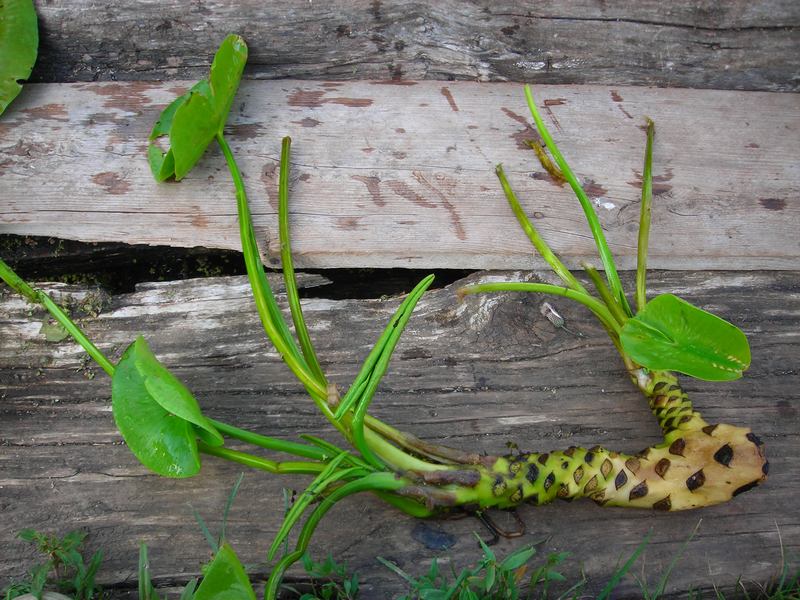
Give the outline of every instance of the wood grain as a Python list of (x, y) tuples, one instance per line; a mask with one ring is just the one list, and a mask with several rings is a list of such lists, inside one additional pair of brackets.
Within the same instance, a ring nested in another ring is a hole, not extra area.
[[(215, 459), (205, 459), (202, 474), (189, 480), (164, 480), (145, 471), (122, 444), (111, 417), (108, 380), (72, 342), (46, 343), (39, 333), (43, 313), (5, 291), (0, 299), (0, 508), (0, 584), (22, 575), (33, 554), (12, 536), (24, 525), (57, 532), (79, 527), (89, 532), (90, 548), (104, 547), (107, 556), (99, 579), (121, 598), (135, 581), (137, 545), (141, 539), (150, 545), (154, 580), (166, 587), (184, 584), (210, 554), (192, 515), (192, 505), (217, 528), (219, 512), (240, 469)], [(455, 285), (428, 293), (415, 312), (375, 401), (375, 414), (407, 431), (463, 449), (504, 452), (507, 440), (535, 450), (597, 444), (633, 452), (657, 439), (660, 431), (641, 398), (631, 387), (601, 328), (578, 306), (549, 299), (565, 317), (569, 332), (555, 328), (540, 314), (541, 296), (504, 294), (454, 301)], [(684, 598), (687, 588), (732, 587), (738, 578), (762, 582), (775, 573), (780, 559), (778, 528), (788, 557), (800, 551), (800, 510), (795, 463), (800, 447), (797, 406), (800, 311), (800, 272), (653, 273), (651, 291), (676, 293), (739, 324), (750, 337), (754, 364), (741, 381), (722, 384), (685, 381), (686, 388), (708, 421), (748, 424), (765, 440), (772, 469), (767, 484), (728, 503), (699, 511), (667, 513), (601, 508), (588, 501), (520, 509), (529, 531), (522, 539), (501, 542), (499, 553), (546, 538), (542, 552), (573, 551), (565, 571), (577, 578), (581, 561), (595, 593), (621, 558), (629, 555), (649, 530), (654, 533), (644, 563), (645, 572), (654, 582), (700, 519), (700, 530), (670, 581), (669, 592)], [(87, 299), (98, 315), (80, 321), (99, 347), (114, 357), (141, 331), (159, 356), (195, 391), (204, 410), (216, 418), (272, 435), (293, 439), (301, 431), (335, 439), (262, 336), (244, 278), (224, 278), (141, 285), (136, 293)], [(316, 556), (333, 552), (361, 573), (368, 597), (382, 598), (401, 591), (403, 583), (374, 560), (379, 554), (420, 575), (435, 556), (458, 567), (476, 559), (479, 552), (471, 532), (481, 530), (475, 520), (419, 522), (401, 515), (368, 495), (348, 499), (328, 515), (316, 537)], [(303, 306), (325, 368), (332, 380), (345, 387), (399, 299), (333, 301), (320, 297), (307, 299)], [(230, 538), (245, 562), (260, 563), (255, 577), (265, 576), (264, 554), (282, 515), (281, 486), (300, 490), (307, 479), (248, 472), (230, 518)], [(76, 316), (87, 303), (86, 289), (60, 285), (47, 286), (58, 299), (72, 298)], [(432, 533), (439, 531), (455, 543), (449, 551), (432, 550)], [(620, 587), (620, 598), (637, 595), (631, 580)], [(522, 273), (493, 273), (481, 277), (526, 278)]]
[[(573, 267), (585, 260), (596, 261), (593, 243), (572, 191), (553, 182), (523, 143), (533, 137), (520, 85), (428, 82), (400, 86), (371, 82), (286, 82), (246, 82), (238, 95), (228, 131), (250, 194), (257, 231), (270, 264), (277, 264), (277, 161), (281, 136), (294, 137), (291, 209), (296, 261), (302, 267), (526, 268), (541, 265), (511, 214), (492, 171), (502, 162), (528, 213), (557, 252)], [(594, 203), (621, 268), (632, 268), (635, 262), (645, 115), (654, 118), (658, 126), (654, 171), (655, 193), (650, 264), (657, 269), (793, 269), (800, 254), (800, 239), (796, 234), (800, 194), (800, 94), (581, 86), (539, 86), (536, 95), (550, 127)], [(83, 240), (239, 249), (233, 190), (219, 151), (214, 147), (183, 183), (154, 184), (146, 160), (146, 137), (159, 112), (186, 82), (29, 85), (0, 123), (0, 232)]]
[(189, 3), (173, 0), (156, 3), (145, 0), (95, 2), (88, 0), (37, 0), (43, 42), (34, 77), (44, 82), (187, 79), (203, 77), (218, 44), (229, 31), (243, 34), (251, 49), (247, 75), (252, 78), (373, 79), (449, 79), (530, 81), (538, 83), (578, 83), (782, 91), (798, 91), (800, 83), (796, 76), (800, 65), (800, 7), (792, 0), (671, 1), (605, 2), (582, 0), (577, 2), (547, 1), (534, 3), (445, 0), (426, 2), (404, 0), (262, 1), (199, 0)]

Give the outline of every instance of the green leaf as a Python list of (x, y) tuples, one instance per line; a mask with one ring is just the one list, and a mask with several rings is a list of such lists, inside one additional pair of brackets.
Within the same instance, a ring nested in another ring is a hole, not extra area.
[(677, 371), (703, 380), (718, 381), (738, 379), (749, 366), (751, 358), (748, 342), (743, 332), (730, 323), (695, 306), (671, 294), (664, 294), (651, 299), (637, 315), (626, 322), (622, 329), (620, 339), (624, 352), (636, 362), (649, 369)]
[[(230, 34), (223, 42), (215, 55), (209, 78), (199, 81), (186, 93), (176, 99), (162, 112), (151, 131), (148, 152), (148, 160), (155, 179), (160, 182), (172, 177), (179, 180), (186, 176), (203, 155), (207, 147), (218, 133), (222, 133), (232, 103), (236, 93), (247, 58), (247, 47), (241, 37)], [(170, 145), (165, 153), (154, 143), (156, 139), (169, 134)]]
[(133, 356), (136, 368), (144, 379), (145, 387), (152, 397), (164, 410), (191, 423), (196, 426), (197, 435), (211, 446), (221, 446), (224, 442), (222, 435), (215, 428), (204, 416), (195, 398), (182, 382), (160, 363), (148, 346), (144, 338), (140, 337), (134, 343), (134, 352)]
[[(145, 384), (149, 376), (140, 370), (138, 362), (147, 363), (146, 355), (150, 353), (143, 338), (139, 338), (128, 347), (117, 365), (112, 380), (112, 408), (116, 424), (131, 451), (147, 467), (160, 475), (180, 478), (194, 475), (201, 469), (196, 440), (198, 433), (191, 422), (176, 416), (159, 403)], [(179, 396), (180, 392), (173, 392), (167, 403)], [(141, 361), (136, 360), (145, 355)]]
[(521, 567), (525, 564), (535, 555), (536, 551), (533, 546), (525, 546), (506, 557), (500, 564), (501, 569), (509, 571), (513, 571)]
[(218, 131), (222, 133), (226, 119), (239, 85), (240, 81), (248, 56), (248, 49), (243, 39), (236, 35), (229, 35), (223, 42), (216, 54), (211, 67), (209, 81), (214, 99), (214, 104), (219, 125)]
[(182, 591), (179, 600), (193, 600), (196, 587), (197, 587), (198, 581), (195, 577), (194, 579), (190, 580)]
[(211, 101), (199, 91), (193, 91), (184, 103), (179, 106), (175, 114), (170, 134), (171, 151), (174, 157), (176, 182), (180, 180), (190, 171), (203, 155), (208, 145), (213, 141), (218, 129), (218, 125), (216, 121), (214, 107)]
[(194, 594), (194, 600), (255, 600), (256, 597), (251, 584), (243, 566), (230, 546), (225, 544), (220, 549), (212, 561), (207, 567), (202, 581)]
[(29, 77), (36, 60), (38, 48), (38, 28), (37, 17), (32, 0), (3, 0), (0, 5), (0, 115), (4, 112), (7, 107), (22, 89), (19, 80), (24, 80)]

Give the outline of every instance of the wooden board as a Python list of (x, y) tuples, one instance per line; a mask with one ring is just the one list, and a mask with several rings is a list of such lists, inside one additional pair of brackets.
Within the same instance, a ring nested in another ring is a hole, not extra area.
[[(593, 244), (573, 192), (552, 182), (523, 143), (535, 135), (528, 118), (521, 85), (423, 82), (398, 86), (375, 82), (286, 82), (245, 82), (237, 99), (228, 130), (249, 190), (257, 230), (270, 263), (277, 264), (277, 160), (282, 135), (294, 136), (291, 211), (296, 261), (302, 267), (525, 268), (542, 265), (510, 212), (492, 170), (502, 162), (528, 213), (570, 267), (596, 258)], [(655, 193), (650, 258), (652, 267), (675, 269), (796, 269), (800, 240), (796, 234), (800, 196), (800, 94), (581, 86), (539, 86), (536, 92), (549, 126), (593, 200), (621, 268), (634, 268), (644, 136), (641, 130), (645, 115), (655, 119), (658, 127), (654, 169)], [(0, 233), (54, 236), (70, 239), (239, 249), (232, 185), (219, 151), (214, 147), (183, 183), (154, 184), (146, 160), (146, 137), (159, 112), (188, 83), (135, 83), (29, 85), (0, 122)]]
[(452, 79), (533, 81), (539, 83), (586, 83), (704, 88), (798, 91), (800, 62), (800, 9), (794, 0), (671, 1), (648, 0), (636, 2), (548, 1), (534, 3), (443, 0), (424, 2), (404, 0), (335, 0), (326, 2), (246, 0), (234, 3), (220, 0), (147, 2), (143, 0), (98, 2), (87, 0), (38, 0), (37, 4), (44, 41), (34, 76), (38, 81), (55, 82), (109, 80), (198, 78), (204, 75), (217, 44), (229, 31), (243, 34), (251, 48), (248, 75), (255, 78), (374, 79)]
[[(56, 532), (79, 527), (89, 532), (89, 548), (104, 548), (107, 556), (99, 579), (121, 598), (135, 581), (138, 541), (150, 544), (154, 579), (164, 587), (184, 584), (210, 554), (192, 515), (192, 506), (218, 528), (218, 514), (240, 469), (216, 459), (206, 459), (200, 476), (187, 480), (166, 480), (146, 472), (121, 443), (110, 413), (108, 379), (71, 342), (46, 343), (39, 333), (43, 313), (5, 291), (0, 299), (0, 522), (0, 585), (22, 574), (32, 554), (13, 534), (25, 525)], [(570, 332), (554, 328), (540, 313), (541, 296), (505, 294), (470, 298), (457, 305), (453, 286), (427, 293), (412, 318), (373, 406), (377, 415), (405, 430), (463, 449), (504, 452), (508, 440), (536, 450), (597, 443), (632, 452), (658, 439), (658, 428), (640, 396), (634, 392), (600, 327), (577, 305), (550, 300), (565, 317)], [(772, 469), (767, 484), (726, 504), (694, 512), (668, 513), (602, 508), (586, 501), (520, 509), (529, 531), (522, 539), (501, 542), (499, 553), (546, 538), (542, 552), (571, 551), (574, 556), (564, 569), (574, 578), (583, 566), (595, 594), (619, 560), (628, 556), (650, 530), (654, 534), (641, 567), (653, 583), (701, 518), (700, 529), (671, 578), (669, 592), (683, 598), (687, 589), (730, 588), (738, 581), (762, 582), (774, 574), (780, 560), (779, 531), (788, 557), (800, 551), (800, 510), (795, 462), (800, 448), (797, 406), (800, 311), (800, 271), (764, 273), (655, 273), (651, 278), (651, 292), (674, 292), (739, 324), (750, 337), (754, 363), (742, 380), (719, 385), (688, 380), (684, 385), (707, 420), (750, 425), (765, 440)], [(89, 304), (100, 315), (80, 321), (100, 348), (116, 358), (137, 333), (143, 333), (163, 360), (195, 391), (205, 411), (216, 418), (287, 439), (303, 431), (335, 439), (262, 336), (243, 277), (141, 285), (137, 293), (87, 299), (85, 289), (58, 285), (49, 287), (57, 298), (73, 297), (75, 306)], [(476, 520), (415, 522), (366, 495), (348, 499), (327, 516), (316, 537), (316, 556), (333, 552), (361, 573), (368, 598), (387, 597), (404, 589), (401, 581), (374, 560), (379, 554), (420, 575), (435, 556), (458, 567), (476, 559), (478, 551), (472, 532), (481, 530)], [(395, 299), (334, 301), (319, 297), (304, 302), (310, 330), (331, 380), (345, 387), (399, 300)], [(260, 563), (255, 576), (265, 576), (264, 553), (282, 518), (281, 486), (300, 489), (307, 480), (248, 472), (231, 515), (230, 538), (246, 563)], [(454, 544), (448, 551), (431, 550), (437, 531)], [(521, 273), (495, 273), (483, 277), (521, 278)], [(619, 591), (638, 595), (629, 579)]]

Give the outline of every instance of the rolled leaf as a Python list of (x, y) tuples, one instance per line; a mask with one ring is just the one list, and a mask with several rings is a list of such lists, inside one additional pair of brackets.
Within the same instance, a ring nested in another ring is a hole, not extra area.
[[(215, 56), (208, 79), (203, 79), (193, 86), (190, 91), (174, 100), (161, 114), (151, 132), (147, 158), (156, 181), (163, 181), (171, 177), (179, 180), (186, 176), (200, 159), (216, 135), (222, 132), (232, 103), (236, 93), (247, 58), (247, 47), (241, 36), (229, 35), (222, 43)], [(154, 141), (165, 135), (169, 136), (169, 148), (164, 152)]]
[(743, 332), (730, 323), (671, 294), (665, 294), (652, 298), (636, 316), (626, 321), (621, 332), (620, 341), (624, 352), (636, 362), (649, 369), (677, 371), (704, 380), (717, 381), (738, 379), (749, 366), (751, 358), (748, 342)]
[(243, 39), (236, 35), (229, 35), (221, 45), (215, 56), (210, 72), (209, 81), (214, 100), (214, 105), (216, 112), (216, 118), (219, 125), (218, 129), (221, 133), (237, 91), (248, 56), (248, 49)]
[(18, 95), (22, 88), (19, 81), (27, 79), (30, 75), (36, 60), (38, 48), (38, 28), (37, 17), (32, 0), (3, 0), (0, 4), (0, 114), (2, 114), (13, 99)]

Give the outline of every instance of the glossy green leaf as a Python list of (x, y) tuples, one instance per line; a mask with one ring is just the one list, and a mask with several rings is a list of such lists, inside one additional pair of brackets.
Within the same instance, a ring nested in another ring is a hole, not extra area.
[(236, 35), (229, 35), (223, 42), (216, 54), (211, 67), (209, 81), (214, 99), (214, 103), (218, 125), (218, 130), (221, 134), (237, 90), (248, 56), (248, 49), (243, 39)]
[(149, 137), (150, 143), (148, 150), (148, 159), (153, 175), (159, 182), (164, 181), (174, 175), (175, 166), (173, 153), (171, 149), (164, 153), (153, 141), (162, 136), (168, 135), (174, 118), (174, 115), (180, 105), (184, 103), (189, 97), (189, 92), (174, 100), (161, 114), (154, 126)]
[(184, 103), (180, 105), (176, 111), (170, 133), (170, 150), (174, 157), (175, 169), (173, 173), (177, 182), (187, 175), (203, 155), (207, 147), (213, 140), (218, 130), (213, 103), (199, 91), (193, 91)]
[(701, 379), (715, 381), (738, 379), (749, 366), (751, 357), (748, 342), (743, 332), (727, 321), (700, 309), (671, 294), (664, 294), (651, 299), (638, 314), (626, 322), (622, 329), (620, 339), (624, 352), (636, 362), (649, 369), (677, 371)]
[(18, 80), (24, 80), (29, 77), (36, 60), (38, 48), (38, 28), (37, 17), (32, 0), (1, 0), (0, 5), (0, 114), (2, 114), (13, 99), (18, 95), (22, 88)]
[(256, 596), (244, 568), (233, 550), (228, 544), (224, 544), (217, 553), (212, 561), (205, 569), (205, 574), (193, 597), (193, 600), (255, 600)]
[(157, 403), (168, 412), (189, 422), (196, 426), (199, 436), (207, 443), (213, 446), (221, 446), (224, 441), (222, 436), (216, 429), (204, 416), (195, 398), (179, 379), (160, 363), (148, 346), (144, 338), (140, 337), (134, 343), (134, 358), (137, 370), (144, 378), (145, 387)]
[[(161, 114), (151, 132), (147, 158), (156, 181), (163, 181), (171, 177), (179, 180), (186, 176), (200, 159), (215, 136), (223, 130), (230, 108), (236, 93), (247, 58), (247, 46), (239, 36), (231, 35), (225, 39), (215, 55), (208, 80), (202, 80), (193, 86), (190, 91), (174, 100)], [(169, 136), (169, 148), (164, 152), (154, 141), (165, 135)]]
[(148, 375), (140, 370), (137, 359), (141, 357), (144, 349), (149, 352), (143, 339), (139, 338), (127, 348), (115, 369), (112, 379), (112, 406), (115, 422), (129, 448), (144, 465), (160, 475), (179, 478), (195, 475), (200, 469), (200, 462), (196, 439), (198, 433), (191, 422), (175, 415), (166, 409), (156, 400), (146, 384)]

